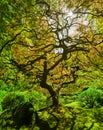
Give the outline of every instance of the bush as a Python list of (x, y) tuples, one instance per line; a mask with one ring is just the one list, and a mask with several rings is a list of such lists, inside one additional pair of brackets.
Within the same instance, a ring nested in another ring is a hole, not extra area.
[(27, 92), (29, 91), (24, 92), (25, 94), (25, 99), (28, 103), (30, 101), (34, 106), (37, 111), (39, 108), (45, 107), (43, 106), (47, 105), (46, 102), (47, 104), (46, 100), (47, 102), (46, 98), (47, 100), (46, 96), (43, 95), (43, 93), (33, 90), (34, 91), (31, 91)]
[(7, 109), (11, 109), (10, 110), (18, 105), (22, 103), (29, 102), (31, 102), (35, 107), (35, 109), (38, 109), (45, 106), (46, 104), (46, 98), (43, 94), (36, 91), (27, 91), (21, 92), (17, 91), (15, 92), (11, 92), (5, 96), (1, 103), (2, 107), (3, 110)]
[(11, 109), (10, 110), (17, 106), (19, 104), (24, 102), (25, 101), (24, 96), (23, 94), (19, 93), (12, 92), (6, 95), (1, 103), (2, 107), (3, 110), (7, 109)]
[(79, 94), (78, 99), (80, 102), (82, 106), (89, 108), (97, 107), (101, 105), (103, 105), (103, 91), (99, 89), (95, 88), (88, 88), (88, 89), (84, 91)]

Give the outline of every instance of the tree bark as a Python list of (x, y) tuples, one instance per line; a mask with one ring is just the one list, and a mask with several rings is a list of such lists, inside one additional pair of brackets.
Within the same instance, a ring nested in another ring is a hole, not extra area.
[(58, 97), (57, 93), (53, 90), (52, 86), (51, 86), (47, 84), (47, 80), (48, 72), (49, 72), (47, 68), (47, 63), (48, 62), (44, 61), (44, 69), (42, 78), (40, 84), (41, 87), (47, 89), (50, 94), (52, 98), (53, 104), (51, 105), (56, 106), (59, 104)]

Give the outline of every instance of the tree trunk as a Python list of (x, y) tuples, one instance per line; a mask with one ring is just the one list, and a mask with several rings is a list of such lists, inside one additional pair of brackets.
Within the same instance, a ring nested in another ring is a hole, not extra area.
[(53, 106), (57, 106), (59, 104), (58, 97), (57, 93), (53, 90), (52, 86), (51, 86), (46, 83), (48, 74), (47, 63), (48, 62), (44, 61), (44, 70), (43, 74), (40, 85), (41, 87), (47, 89), (50, 94), (52, 98), (53, 104)]
[(47, 84), (41, 83), (42, 88), (43, 88), (47, 89), (50, 94), (52, 98), (53, 104), (53, 106), (58, 106), (59, 102), (58, 100), (58, 96), (56, 92), (53, 90), (52, 86), (51, 86)]

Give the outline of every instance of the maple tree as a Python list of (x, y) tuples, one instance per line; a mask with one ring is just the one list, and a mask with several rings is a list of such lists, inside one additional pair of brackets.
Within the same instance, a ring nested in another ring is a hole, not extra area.
[[(103, 21), (103, 4), (102, 0), (80, 0), (82, 1), (74, 0), (58, 0), (54, 1), (50, 0), (29, 0), (31, 1), (23, 0), (1, 0), (0, 3), (0, 72), (0, 86), (2, 91), (1, 95), (2, 99), (6, 93), (11, 92), (2, 101), (0, 98), (0, 106), (1, 104), (1, 100), (6, 109), (10, 107), (10, 112), (6, 111), (0, 113), (0, 127), (8, 129), (10, 127), (16, 127), (11, 123), (14, 122), (18, 124), (18, 128), (22, 127), (22, 123), (19, 127), (21, 119), (23, 123), (24, 118), (19, 118), (19, 113), (25, 111), (23, 107), (19, 106), (20, 102), (17, 97), (23, 98), (23, 103), (28, 101), (33, 102), (34, 107), (37, 111), (35, 119), (40, 121), (40, 122), (36, 121), (35, 123), (37, 126), (33, 126), (35, 130), (38, 126), (40, 129), (44, 128), (51, 129), (66, 129), (70, 128), (71, 130), (75, 128), (78, 129), (101, 129), (103, 125), (100, 121), (103, 117), (102, 103), (103, 95), (102, 91), (103, 87), (102, 79), (103, 75), (103, 68), (102, 64), (103, 60), (103, 29), (102, 25)], [(16, 104), (19, 108), (15, 110), (14, 119), (16, 114), (18, 116), (17, 120), (8, 119), (9, 116), (12, 117), (11, 112), (14, 102), (14, 109)], [(41, 122), (47, 123), (45, 125), (39, 124)], [(80, 100), (82, 105), (80, 105), (78, 100)], [(55, 105), (57, 109), (54, 107), (50, 107)], [(41, 91), (44, 95), (40, 94)], [(46, 106), (46, 108), (40, 108)], [(23, 117), (27, 117), (25, 114)], [(49, 124), (53, 124), (50, 127)], [(9, 115), (6, 117), (5, 114)], [(9, 105), (7, 106), (8, 101)], [(88, 110), (85, 108), (88, 107)], [(40, 112), (40, 115), (37, 113)], [(7, 120), (7, 123), (4, 122)], [(96, 107), (100, 106), (100, 108)]]
[[(59, 1), (55, 2), (47, 1), (34, 1), (26, 2), (25, 0), (20, 2), (18, 0), (14, 5), (14, 1), (10, 0), (11, 1), (3, 1), (0, 5), (2, 8), (2, 12), (6, 7), (6, 11), (3, 17), (1, 22), (3, 27), (1, 31), (1, 46), (0, 50), (1, 56), (0, 55), (1, 62), (0, 64), (2, 69), (1, 72), (1, 79), (4, 79), (6, 83), (11, 83), (15, 85), (21, 81), (21, 87), (24, 82), (31, 88), (31, 87), (35, 88), (35, 86), (39, 88), (39, 86), (48, 90), (51, 96), (53, 101), (53, 105), (58, 105), (58, 94), (61, 89), (68, 85), (72, 83), (76, 83), (76, 78), (77, 80), (79, 75), (81, 78), (81, 72), (84, 70), (88, 71), (92, 71), (92, 66), (95, 66), (99, 64), (100, 70), (102, 70), (101, 66), (102, 58), (102, 50), (103, 34), (102, 36), (103, 31), (98, 29), (100, 28), (100, 21), (103, 19), (102, 14), (102, 9), (101, 7), (102, 3), (95, 0), (96, 4), (94, 5), (92, 1), (82, 1), (78, 3), (78, 1), (71, 1), (66, 3), (61, 1), (61, 5), (57, 5)], [(87, 78), (88, 80), (88, 73), (86, 73)]]

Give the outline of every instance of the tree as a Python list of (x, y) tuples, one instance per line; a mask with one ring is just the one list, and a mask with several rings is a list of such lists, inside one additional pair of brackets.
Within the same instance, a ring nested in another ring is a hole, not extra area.
[[(8, 7), (9, 13), (6, 12), (3, 19), (5, 19), (9, 16), (12, 16), (8, 24), (4, 23), (3, 27), (6, 29), (1, 30), (2, 35), (1, 41), (0, 56), (1, 62), (0, 64), (2, 67), (1, 75), (1, 80), (6, 78), (5, 82), (11, 82), (15, 85), (21, 81), (21, 85), (24, 81), (29, 84), (28, 86), (34, 87), (35, 85), (48, 90), (53, 102), (52, 106), (57, 106), (59, 103), (58, 98), (58, 94), (60, 89), (72, 83), (75, 83), (78, 76), (78, 71), (83, 70), (88, 70), (87, 65), (91, 68), (92, 51), (97, 54), (98, 48), (102, 47), (103, 39), (103, 35), (99, 31), (98, 27), (100, 22), (98, 20), (98, 26), (91, 24), (93, 23), (91, 19), (94, 18), (93, 20), (96, 21), (94, 17), (102, 17), (102, 15), (96, 13), (96, 8), (100, 9), (100, 13), (102, 9), (98, 6), (102, 4), (95, 0), (93, 1), (97, 2), (97, 7), (90, 1), (82, 1), (78, 3), (78, 1), (71, 1), (66, 3), (61, 1), (60, 7), (59, 5), (59, 1), (55, 2), (47, 1), (35, 1), (28, 2), (24, 0), (20, 2), (18, 1), (14, 4), (12, 0), (6, 2), (2, 1), (4, 5)], [(2, 75), (3, 71), (5, 75)], [(8, 71), (5, 70), (8, 68)], [(2, 2), (0, 5), (2, 6)], [(1, 65), (3, 64), (6, 66)]]

